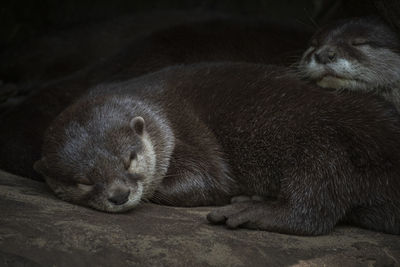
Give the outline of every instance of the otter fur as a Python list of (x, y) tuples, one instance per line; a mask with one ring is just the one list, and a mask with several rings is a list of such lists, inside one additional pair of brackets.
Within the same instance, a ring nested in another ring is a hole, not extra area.
[(387, 100), (391, 102), (400, 110), (400, 39), (394, 31), (382, 21), (375, 17), (367, 17), (365, 18), (355, 18), (342, 20), (329, 24), (317, 31), (311, 39), (309, 47), (304, 53), (298, 67), (298, 69), (302, 76), (315, 82), (322, 87), (343, 90), (350, 90), (368, 93), (374, 93), (382, 96)]
[(103, 84), (62, 112), (46, 131), (41, 160), (35, 164), (35, 169), (42, 173), (52, 189), (64, 199), (105, 211), (116, 212), (131, 209), (147, 199), (161, 204), (180, 206), (218, 205), (229, 204), (229, 199), (239, 196), (260, 196), (254, 200), (237, 202), (214, 210), (208, 216), (209, 222), (226, 224), (230, 228), (242, 227), (302, 235), (317, 235), (329, 233), (338, 222), (345, 222), (369, 229), (395, 234), (400, 234), (400, 120), (396, 111), (390, 104), (376, 96), (325, 90), (300, 80), (283, 67), (240, 63), (207, 63), (188, 66), (175, 66), (138, 78), (119, 83)]

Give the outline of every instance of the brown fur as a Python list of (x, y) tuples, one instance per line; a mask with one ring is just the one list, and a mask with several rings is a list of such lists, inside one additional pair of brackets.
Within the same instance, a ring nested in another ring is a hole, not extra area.
[[(85, 166), (85, 160), (72, 164), (77, 157), (86, 156), (93, 152), (91, 159), (102, 159), (103, 151), (100, 155), (90, 147), (128, 147), (126, 133), (117, 129), (130, 122), (130, 118), (137, 116), (143, 117), (148, 126), (147, 130), (154, 143), (166, 134), (159, 128), (156, 114), (162, 114), (175, 139), (173, 152), (170, 157), (167, 173), (151, 199), (159, 203), (186, 206), (226, 203), (229, 197), (240, 195), (257, 195), (270, 200), (240, 202), (214, 210), (207, 218), (214, 223), (223, 223), (230, 227), (246, 227), (292, 234), (315, 235), (329, 233), (338, 222), (345, 221), (354, 225), (394, 234), (400, 234), (400, 142), (400, 120), (394, 108), (378, 98), (372, 96), (326, 91), (298, 80), (283, 68), (259, 65), (224, 63), (168, 68), (159, 72), (121, 83), (106, 84), (90, 95), (90, 101), (78, 102), (79, 111), (75, 115), (76, 105), (63, 112), (53, 125), (46, 138), (43, 154), (47, 167), (40, 171), (57, 179), (67, 172), (79, 172), (66, 176), (73, 185), (77, 183), (74, 177), (84, 176), (90, 178), (95, 185), (104, 183), (88, 173), (79, 173), (81, 165)], [(86, 129), (91, 117), (100, 107), (115, 107), (108, 110), (100, 128), (91, 132), (92, 138), (82, 143), (65, 134), (66, 125), (77, 122)], [(119, 113), (120, 105), (110, 105), (112, 99), (137, 103), (126, 107), (128, 116)], [(120, 177), (123, 172), (122, 164), (119, 170), (106, 164), (94, 169), (115, 171), (106, 178)], [(74, 151), (69, 157), (59, 153), (61, 147), (72, 142), (77, 144)], [(100, 142), (98, 137), (111, 132), (116, 134), (116, 144), (110, 146), (107, 140)], [(110, 125), (114, 125), (107, 116), (118, 122), (113, 131)], [(113, 166), (121, 157), (118, 153)], [(88, 146), (89, 151), (81, 150)], [(143, 113), (143, 104), (147, 111)], [(158, 152), (157, 157), (164, 156)]]

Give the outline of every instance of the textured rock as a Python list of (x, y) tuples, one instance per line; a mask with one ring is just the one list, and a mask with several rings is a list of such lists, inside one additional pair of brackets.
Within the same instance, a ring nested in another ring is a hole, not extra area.
[(207, 223), (205, 216), (212, 207), (192, 208), (178, 208), (145, 204), (132, 211), (122, 214), (108, 214), (70, 204), (57, 199), (52, 195), (45, 184), (0, 171), (0, 266), (121, 266), (126, 265), (157, 266), (321, 266), (400, 266), (400, 237), (343, 226), (339, 227), (330, 235), (315, 237), (300, 237), (267, 232), (246, 230), (229, 230), (221, 226), (213, 226)]

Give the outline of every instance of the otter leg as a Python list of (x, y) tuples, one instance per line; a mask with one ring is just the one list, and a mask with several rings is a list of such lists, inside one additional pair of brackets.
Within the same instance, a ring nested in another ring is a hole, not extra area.
[(193, 206), (222, 205), (229, 204), (232, 197), (239, 194), (236, 182), (231, 178), (226, 164), (223, 159), (210, 152), (196, 152), (194, 148), (180, 144), (175, 151), (175, 157), (171, 159), (170, 167), (166, 176), (160, 185), (156, 190), (150, 201), (160, 204), (178, 206)]
[(318, 235), (330, 232), (333, 228), (344, 216), (351, 208), (352, 196), (352, 188), (347, 188), (345, 183), (338, 183), (342, 177), (334, 170), (323, 169), (325, 173), (318, 172), (314, 172), (310, 165), (310, 168), (303, 168), (303, 172), (299, 169), (292, 169), (288, 178), (281, 180), (281, 190), (277, 199), (268, 201), (251, 201), (235, 203), (224, 207), (218, 208), (211, 212), (207, 217), (211, 223), (221, 223), (225, 224), (230, 228), (235, 228), (239, 227), (271, 231), (290, 234), (305, 235)]
[(317, 210), (306, 210), (307, 208), (295, 207), (291, 206), (287, 203), (279, 202), (253, 202), (241, 202), (216, 209), (207, 215), (207, 219), (212, 223), (224, 223), (229, 228), (236, 228), (240, 227), (244, 228), (271, 231), (289, 234), (304, 235), (316, 235), (325, 234), (332, 230), (337, 221), (319, 214)]
[(228, 204), (232, 195), (231, 193), (220, 187), (216, 184), (210, 182), (211, 178), (206, 175), (203, 176), (197, 173), (184, 172), (180, 175), (165, 178), (161, 184), (156, 190), (151, 199), (152, 202), (159, 204), (175, 206), (182, 206), (186, 207), (195, 206), (220, 205)]

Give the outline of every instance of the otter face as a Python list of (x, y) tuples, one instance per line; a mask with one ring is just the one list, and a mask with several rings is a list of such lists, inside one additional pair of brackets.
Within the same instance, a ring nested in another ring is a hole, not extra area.
[(103, 104), (102, 108), (86, 109), (86, 105), (79, 105), (65, 111), (56, 119), (46, 133), (42, 159), (35, 163), (34, 169), (43, 175), (49, 186), (60, 199), (108, 212), (122, 212), (133, 208), (147, 195), (153, 193), (149, 191), (154, 180), (156, 159), (152, 143), (146, 130), (144, 119), (138, 116), (133, 117), (122, 112), (123, 107)]
[(344, 89), (370, 91), (377, 89), (386, 89), (397, 87), (400, 81), (400, 41), (394, 32), (387, 26), (377, 19), (369, 18), (357, 18), (338, 22), (327, 26), (316, 32), (311, 40), (309, 48), (305, 51), (299, 64), (299, 70), (302, 76), (316, 82), (319, 86), (337, 89)]

